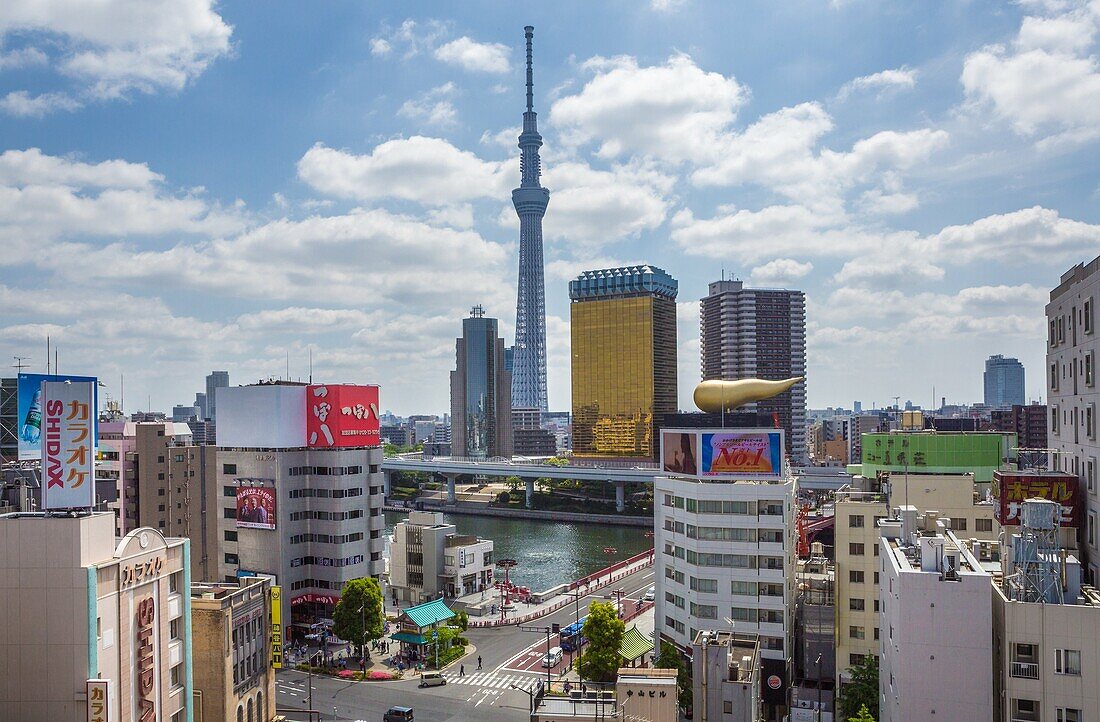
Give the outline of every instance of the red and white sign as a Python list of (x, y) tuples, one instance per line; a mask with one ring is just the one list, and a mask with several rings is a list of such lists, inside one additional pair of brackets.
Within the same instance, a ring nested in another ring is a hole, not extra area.
[(135, 686), (135, 709), (133, 719), (137, 722), (155, 722), (158, 718), (157, 703), (159, 696), (159, 686), (156, 642), (158, 638), (154, 597), (150, 596), (139, 602), (135, 616), (136, 627)]
[(1046, 471), (1041, 473), (1028, 471), (999, 471), (994, 471), (994, 485), (999, 495), (999, 506), (997, 517), (1000, 524), (1004, 526), (1020, 525), (1023, 502), (1027, 499), (1040, 498), (1056, 502), (1061, 507), (1059, 525), (1063, 527), (1079, 527), (1081, 523), (1080, 514), (1081, 501), (1079, 495), (1079, 482), (1077, 476), (1066, 472)]
[(307, 387), (306, 409), (307, 417), (306, 427), (307, 445), (311, 448), (371, 447), (380, 445), (380, 424), (378, 416), (379, 388), (372, 385), (366, 386), (338, 384), (334, 385), (312, 385)]
[(91, 382), (42, 382), (42, 420), (42, 509), (90, 508), (95, 505), (94, 454), (96, 410), (95, 403), (95, 384)]
[(339, 599), (339, 595), (331, 595), (307, 593), (293, 597), (290, 604), (293, 606), (305, 603), (317, 603), (335, 605)]
[(774, 690), (778, 690), (782, 684), (782, 681), (780, 677), (776, 675), (772, 675), (767, 678), (767, 683), (768, 687)]
[(109, 694), (109, 680), (103, 679), (89, 679), (86, 681), (87, 713), (86, 718), (87, 722), (110, 722)]

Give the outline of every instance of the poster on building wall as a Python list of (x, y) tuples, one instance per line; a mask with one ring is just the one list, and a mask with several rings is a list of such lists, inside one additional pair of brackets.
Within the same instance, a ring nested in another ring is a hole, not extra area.
[(380, 424), (378, 414), (379, 390), (378, 386), (368, 386), (335, 384), (331, 385), (312, 385), (307, 387), (306, 407), (307, 421), (307, 445), (312, 448), (372, 447), (380, 445)]
[(92, 508), (95, 504), (94, 449), (95, 419), (95, 382), (58, 382), (48, 381), (41, 384), (41, 441), (42, 509)]
[(754, 478), (778, 478), (783, 475), (783, 430), (747, 430), (743, 431), (707, 431), (702, 434), (700, 456), (700, 476), (708, 478), (749, 479)]
[(698, 439), (700, 435), (692, 432), (675, 430), (664, 430), (661, 437), (662, 461), (662, 470), (667, 473), (694, 477), (698, 475)]
[(86, 684), (87, 710), (86, 717), (87, 722), (110, 722), (109, 691), (109, 680), (103, 679), (87, 679)]
[(239, 486), (236, 491), (236, 527), (241, 528), (251, 528), (272, 530), (276, 529), (276, 508), (275, 489), (267, 487)]
[[(41, 396), (41, 384), (46, 381), (65, 382), (63, 381), (93, 383), (93, 394), (98, 393), (95, 389), (98, 384), (96, 377), (60, 375), (28, 374), (20, 373), (17, 379), (17, 402), (16, 433), (18, 437), (18, 455), (19, 461), (41, 459), (42, 437), (43, 428), (42, 424), (43, 400)], [(98, 436), (97, 430), (98, 416), (96, 412), (98, 408), (97, 401), (93, 400), (92, 407), (94, 420), (92, 437), (94, 445)]]
[(1079, 482), (1077, 476), (1062, 472), (1012, 472), (994, 471), (994, 479), (999, 499), (997, 519), (1004, 526), (1015, 526), (1021, 523), (1022, 504), (1026, 499), (1041, 498), (1056, 502), (1061, 506), (1060, 527), (1079, 527)]

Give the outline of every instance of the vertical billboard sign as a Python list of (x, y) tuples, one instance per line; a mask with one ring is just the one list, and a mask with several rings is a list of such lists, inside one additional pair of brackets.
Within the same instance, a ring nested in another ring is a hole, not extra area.
[[(58, 382), (69, 381), (73, 383), (86, 382), (93, 384), (93, 389), (98, 385), (96, 377), (60, 375), (28, 374), (20, 373), (18, 377), (17, 388), (17, 415), (18, 457), (20, 461), (40, 459), (41, 453), (43, 400), (41, 395), (43, 382), (53, 381)], [(97, 400), (92, 403), (92, 416), (94, 421), (92, 438), (94, 444), (98, 438), (97, 428), (98, 418), (98, 405)]]
[(373, 446), (380, 446), (380, 425), (378, 415), (379, 391), (378, 386), (340, 385), (312, 385), (307, 387), (306, 407), (307, 419), (307, 445), (312, 448), (331, 448)]
[(42, 383), (40, 396), (41, 412), (42, 509), (91, 508), (95, 503), (94, 456), (95, 382), (61, 382), (47, 381)]
[(236, 491), (236, 527), (241, 528), (252, 528), (274, 530), (276, 526), (276, 508), (275, 489), (266, 487), (239, 486)]
[(283, 648), (282, 617), (281, 586), (272, 586), (270, 590), (271, 616), (271, 645), (272, 665), (273, 669), (281, 669), (283, 665)]
[(110, 718), (109, 702), (108, 698), (109, 690), (109, 680), (103, 679), (87, 679), (86, 684), (87, 707), (86, 722), (109, 722)]

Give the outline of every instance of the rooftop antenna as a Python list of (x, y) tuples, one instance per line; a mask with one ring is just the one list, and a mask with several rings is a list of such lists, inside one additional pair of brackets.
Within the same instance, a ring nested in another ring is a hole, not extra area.
[(308, 346), (309, 356), (309, 384), (312, 385), (312, 373), (313, 369), (312, 358), (312, 346)]
[(46, 357), (47, 363), (47, 367), (46, 371), (48, 376), (50, 373), (50, 358), (51, 354), (50, 343), (50, 337), (51, 336), (47, 335), (47, 352)]
[(24, 368), (29, 368), (29, 365), (22, 363), (31, 357), (14, 356), (15, 363), (11, 366), (17, 370), (17, 374), (21, 374)]
[(532, 60), (533, 26), (525, 26), (526, 50), (526, 106), (527, 112), (533, 112), (533, 79)]
[(289, 373), (289, 350), (287, 350), (286, 353), (286, 375), (285, 377), (288, 382), (290, 380)]

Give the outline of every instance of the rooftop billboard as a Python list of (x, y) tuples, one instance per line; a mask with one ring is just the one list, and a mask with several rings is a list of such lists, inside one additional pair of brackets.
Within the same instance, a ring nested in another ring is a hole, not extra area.
[(378, 415), (379, 388), (374, 386), (330, 384), (326, 385), (314, 385), (307, 387), (306, 420), (307, 445), (312, 448), (331, 448), (373, 446), (380, 446), (380, 425)]
[(783, 429), (663, 429), (661, 435), (661, 450), (662, 470), (668, 474), (711, 480), (779, 479), (783, 476), (784, 434)]
[(1015, 453), (1010, 450), (1016, 446), (1016, 435), (1011, 433), (991, 432), (921, 432), (879, 433), (862, 433), (862, 472), (865, 477), (873, 477), (877, 471), (908, 471), (916, 473), (974, 473), (976, 482), (990, 482), (993, 478), (993, 472), (1001, 467)]
[(1026, 499), (1041, 498), (1056, 502), (1061, 506), (1060, 527), (1080, 527), (1080, 509), (1079, 482), (1077, 476), (1062, 472), (998, 471), (994, 474), (999, 500), (997, 519), (1004, 526), (1020, 526), (1021, 506)]
[(47, 381), (42, 384), (38, 396), (41, 406), (42, 509), (92, 508), (95, 504), (94, 451), (94, 428), (96, 419), (95, 396), (96, 382), (63, 382)]
[(32, 460), (41, 458), (42, 451), (41, 442), (43, 402), (40, 395), (42, 382), (49, 381), (91, 382), (93, 386), (94, 399), (92, 409), (93, 422), (92, 441), (94, 447), (98, 436), (98, 381), (96, 377), (65, 375), (51, 375), (41, 374), (19, 373), (17, 384), (17, 413), (18, 455), (19, 460)]

